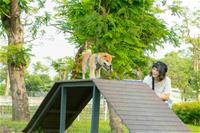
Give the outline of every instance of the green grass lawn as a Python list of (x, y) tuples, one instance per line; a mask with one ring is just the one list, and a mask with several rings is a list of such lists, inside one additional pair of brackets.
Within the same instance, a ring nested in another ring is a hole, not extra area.
[[(69, 133), (75, 133), (73, 132), (79, 133), (83, 133), (83, 132), (85, 133), (90, 132), (90, 120), (78, 121), (76, 120), (67, 131)], [(2, 120), (1, 118), (0, 123), (0, 128), (3, 127), (10, 128), (8, 129), (15, 132), (19, 132), (23, 130), (27, 123), (28, 122), (18, 122), (10, 120)], [(99, 129), (99, 133), (110, 133), (110, 130), (109, 123), (110, 122), (106, 121), (101, 120), (100, 122)], [(187, 127), (193, 132), (191, 133), (200, 133), (200, 126), (189, 125), (188, 123)], [(128, 133), (128, 129), (124, 126), (124, 129), (125, 133)]]
[(189, 125), (188, 123), (187, 127), (193, 132), (191, 133), (200, 133), (200, 126)]
[[(70, 127), (67, 131), (67, 133), (84, 133), (82, 132), (86, 133), (89, 133), (90, 131), (91, 122), (90, 120), (86, 120), (78, 121), (76, 120)], [(108, 133), (112, 132), (110, 130), (109, 122), (108, 121), (100, 120), (99, 125), (99, 133)], [(129, 133), (128, 129), (123, 125), (123, 127), (124, 133)]]
[[(81, 120), (79, 121), (75, 120), (73, 124), (67, 129), (67, 133), (86, 133), (90, 132), (90, 127), (91, 123), (89, 122), (92, 122), (88, 119), (89, 120)], [(28, 122), (18, 122), (10, 120), (0, 120), (0, 128), (2, 127), (6, 128), (5, 127), (12, 131), (17, 132), (19, 132), (23, 130), (27, 123)], [(110, 132), (109, 122), (107, 121), (101, 120), (99, 123), (99, 133), (110, 133), (111, 131)], [(124, 133), (128, 133), (128, 129), (124, 126)]]
[(0, 118), (0, 128), (5, 127), (3, 128), (7, 128), (12, 131), (17, 132), (21, 132), (25, 126), (26, 126), (27, 122), (21, 122), (9, 120), (1, 120)]

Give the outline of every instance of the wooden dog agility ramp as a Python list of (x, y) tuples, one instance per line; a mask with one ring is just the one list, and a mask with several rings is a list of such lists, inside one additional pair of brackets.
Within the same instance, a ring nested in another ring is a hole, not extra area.
[(115, 80), (106, 80), (96, 79), (94, 80), (82, 80), (60, 81), (55, 83), (28, 124), (23, 131), (28, 133), (31, 132), (39, 131), (47, 133), (63, 133), (73, 122), (90, 100), (93, 96), (92, 112), (91, 129), (91, 133), (98, 133), (99, 112), (100, 100), (100, 94), (102, 94), (110, 105), (121, 119), (122, 121), (127, 127), (131, 133), (188, 133), (190, 132), (187, 128), (181, 121), (167, 106), (164, 102), (160, 100), (150, 88), (145, 84), (141, 82), (135, 81), (135, 82)]

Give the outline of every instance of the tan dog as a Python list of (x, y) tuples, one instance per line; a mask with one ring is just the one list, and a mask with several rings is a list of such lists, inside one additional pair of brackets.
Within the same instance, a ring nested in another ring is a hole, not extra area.
[[(107, 71), (111, 72), (112, 70), (112, 57), (114, 57), (107, 53), (99, 53), (93, 54), (92, 55), (91, 50), (88, 49), (87, 51), (83, 52), (82, 65), (82, 79), (85, 79), (85, 75), (88, 68), (89, 66), (90, 72), (90, 79), (99, 78), (100, 78), (100, 74), (101, 68), (102, 68)], [(96, 77), (95, 74), (95, 70), (96, 72)]]

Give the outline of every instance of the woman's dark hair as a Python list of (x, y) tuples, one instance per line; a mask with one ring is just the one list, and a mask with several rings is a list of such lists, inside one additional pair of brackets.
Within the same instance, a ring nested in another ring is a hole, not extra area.
[[(157, 62), (152, 65), (152, 68), (156, 68), (157, 69), (159, 73), (158, 78), (159, 81), (162, 81), (165, 77), (168, 70), (168, 68), (166, 64), (160, 61)], [(151, 77), (152, 75), (152, 70), (150, 73)]]

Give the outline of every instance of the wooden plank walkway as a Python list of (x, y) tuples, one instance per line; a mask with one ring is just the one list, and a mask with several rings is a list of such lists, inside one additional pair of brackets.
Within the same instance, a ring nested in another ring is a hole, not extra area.
[(141, 82), (114, 81), (112, 80), (94, 80), (95, 83), (97, 87), (100, 91), (102, 95), (106, 98), (106, 101), (110, 104), (117, 114), (121, 119), (123, 123), (127, 126), (131, 133), (188, 133), (189, 131), (179, 118), (174, 114), (164, 102), (160, 100), (152, 90), (145, 84)]
[[(94, 94), (93, 92), (94, 88), (97, 88), (111, 106), (127, 127), (131, 133), (188, 133), (190, 132), (187, 128), (181, 121), (167, 106), (164, 102), (160, 100), (150, 88), (145, 84), (141, 82), (135, 82), (115, 80), (110, 80), (97, 79), (93, 80), (82, 80), (60, 81), (56, 82), (52, 88), (44, 99), (40, 106), (30, 121), (23, 131), (24, 132), (33, 132), (37, 130), (42, 131), (49, 133), (54, 133), (61, 132), (60, 127), (60, 113), (62, 106), (67, 108), (63, 110), (66, 115), (65, 120), (66, 120), (64, 128), (68, 128), (71, 125), (78, 115), (88, 103)], [(62, 92), (63, 88), (66, 89), (66, 99), (65, 106), (63, 106), (61, 100)]]

